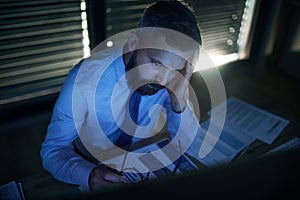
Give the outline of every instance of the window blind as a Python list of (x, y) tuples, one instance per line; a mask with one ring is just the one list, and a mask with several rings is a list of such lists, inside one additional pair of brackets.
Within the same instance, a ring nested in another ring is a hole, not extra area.
[[(88, 34), (86, 30), (83, 34), (82, 28), (83, 24), (81, 2), (84, 0), (42, 0), (44, 1), (32, 0), (25, 1), (17, 0), (1, 0), (0, 27), (0, 59), (1, 63), (0, 68), (0, 105), (3, 104), (46, 94), (59, 92), (67, 74), (72, 66), (84, 56), (83, 36)], [(186, 0), (186, 2), (191, 4), (195, 11), (195, 14), (198, 20), (203, 40), (203, 46), (206, 51), (213, 54), (225, 55), (235, 52), (239, 52), (241, 46), (239, 43), (241, 26), (245, 20), (243, 18), (247, 5), (247, 1), (256, 1), (254, 0)], [(126, 30), (136, 28), (139, 19), (148, 5), (159, 0), (107, 0), (104, 1), (105, 9), (105, 19), (106, 29), (96, 30), (99, 31), (104, 31), (107, 38)], [(94, 2), (90, 1), (92, 7)]]
[[(185, 0), (185, 2), (189, 3), (195, 11), (195, 14), (199, 24), (203, 42), (203, 48), (212, 55), (226, 55), (239, 52), (240, 45), (238, 42), (240, 35), (240, 29), (242, 24), (244, 11), (247, 4), (247, 0), (209, 0), (211, 1), (203, 0)], [(143, 13), (144, 9), (154, 1), (150, 1), (146, 0), (142, 1), (134, 0), (106, 0), (106, 38), (129, 29), (136, 28), (139, 19)]]
[(0, 68), (0, 104), (2, 104), (36, 95), (58, 92), (65, 78), (71, 67), (83, 57), (82, 26), (80, 0), (45, 0), (41, 1), (35, 0), (20, 1), (16, 0), (1, 0), (0, 25), (0, 59), (1, 63)]
[(200, 0), (192, 0), (191, 3), (195, 9), (195, 14), (198, 21), (200, 25), (200, 29), (202, 36), (203, 42), (203, 46), (209, 53), (214, 54), (224, 55), (233, 53), (237, 53), (239, 49), (238, 40), (245, 4), (246, 0), (212, 0), (208, 1)]

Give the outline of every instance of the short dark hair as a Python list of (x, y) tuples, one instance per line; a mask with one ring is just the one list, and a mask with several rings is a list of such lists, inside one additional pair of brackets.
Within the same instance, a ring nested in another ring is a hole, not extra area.
[(145, 9), (144, 13), (139, 22), (138, 25), (139, 28), (146, 27), (157, 27), (171, 29), (182, 33), (190, 37), (196, 41), (200, 46), (202, 43), (200, 32), (197, 21), (194, 15), (194, 11), (191, 6), (183, 1), (169, 0), (163, 0), (165, 1), (160, 1), (152, 4)]

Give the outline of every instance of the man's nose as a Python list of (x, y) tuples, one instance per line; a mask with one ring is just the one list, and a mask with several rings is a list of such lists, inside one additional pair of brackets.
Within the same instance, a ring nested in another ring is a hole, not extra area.
[(167, 69), (163, 69), (162, 71), (161, 69), (157, 76), (157, 81), (158, 81), (160, 85), (165, 86), (168, 82), (170, 78), (171, 70)]

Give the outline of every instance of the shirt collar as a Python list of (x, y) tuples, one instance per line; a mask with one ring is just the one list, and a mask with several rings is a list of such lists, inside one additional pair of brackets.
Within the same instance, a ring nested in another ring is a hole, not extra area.
[(124, 68), (126, 68), (123, 57), (123, 50), (125, 46), (125, 44), (124, 44), (120, 46), (115, 53), (114, 58), (115, 59), (114, 64), (116, 66), (114, 66), (117, 77), (120, 77), (124, 75), (126, 71), (126, 69)]

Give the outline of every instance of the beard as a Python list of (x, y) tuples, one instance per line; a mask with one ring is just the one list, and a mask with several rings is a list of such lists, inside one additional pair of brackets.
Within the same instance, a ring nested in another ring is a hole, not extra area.
[[(153, 83), (147, 83), (137, 88), (136, 90), (139, 94), (144, 95), (153, 95), (159, 91), (159, 90), (164, 88), (165, 87), (159, 84)], [(136, 64), (136, 51), (134, 51), (127, 65), (126, 66), (126, 72), (135, 67), (139, 65)]]

